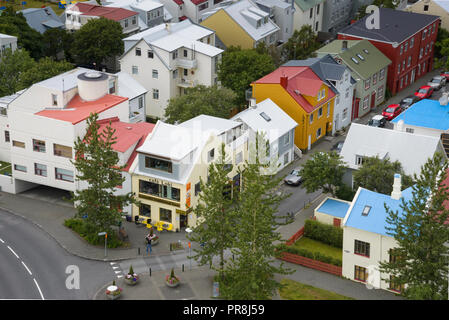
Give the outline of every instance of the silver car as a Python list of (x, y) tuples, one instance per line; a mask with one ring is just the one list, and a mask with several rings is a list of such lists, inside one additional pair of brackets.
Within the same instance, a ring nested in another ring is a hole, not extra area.
[(290, 174), (285, 177), (284, 182), (289, 185), (299, 186), (303, 181), (303, 179), (300, 174), (300, 170), (298, 167), (290, 172)]
[(436, 90), (438, 90), (445, 86), (446, 82), (446, 78), (442, 76), (434, 76), (431, 81), (428, 82), (427, 85), (430, 86)]

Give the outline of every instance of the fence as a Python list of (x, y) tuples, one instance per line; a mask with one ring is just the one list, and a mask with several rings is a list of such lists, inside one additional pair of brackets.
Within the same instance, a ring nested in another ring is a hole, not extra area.
[(287, 245), (291, 245), (295, 242), (301, 237), (303, 236), (304, 232), (304, 227), (303, 227), (293, 235), (286, 243)]

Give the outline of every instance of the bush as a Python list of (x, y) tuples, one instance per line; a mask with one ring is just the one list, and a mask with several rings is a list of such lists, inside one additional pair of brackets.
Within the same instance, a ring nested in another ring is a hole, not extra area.
[(298, 248), (290, 246), (282, 245), (283, 246), (278, 246), (279, 253), (284, 252), (285, 252), (298, 255), (303, 257), (308, 258), (322, 262), (341, 267), (342, 265), (342, 261), (326, 255), (319, 252), (313, 252), (306, 249)]
[(324, 224), (314, 220), (306, 220), (304, 230), (304, 236), (308, 237), (308, 238), (319, 241), (338, 248), (342, 248), (343, 244), (343, 229), (335, 226)]
[[(79, 218), (73, 218), (64, 220), (64, 225), (80, 235), (84, 240), (90, 244), (95, 245), (100, 245), (104, 244), (104, 237), (98, 236), (98, 232), (87, 226), (83, 220)], [(119, 240), (117, 232), (108, 232), (107, 245), (108, 248), (116, 248), (122, 246), (123, 242)]]
[(348, 201), (352, 201), (355, 195), (356, 191), (352, 190), (352, 188), (344, 184), (340, 186), (339, 186), (336, 191), (336, 197), (340, 199)]

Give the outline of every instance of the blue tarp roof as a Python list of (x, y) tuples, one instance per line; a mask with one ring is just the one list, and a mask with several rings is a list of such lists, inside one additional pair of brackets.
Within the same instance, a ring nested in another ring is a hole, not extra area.
[(344, 218), (348, 209), (351, 205), (349, 203), (329, 198), (317, 209), (318, 212), (323, 213), (337, 217), (342, 218)]
[(391, 121), (396, 124), (399, 120), (403, 120), (405, 124), (422, 127), (431, 128), (439, 130), (445, 130), (449, 129), (449, 105), (445, 106), (440, 104), (438, 100), (424, 99), (414, 104), (404, 112), (400, 114), (394, 119)]

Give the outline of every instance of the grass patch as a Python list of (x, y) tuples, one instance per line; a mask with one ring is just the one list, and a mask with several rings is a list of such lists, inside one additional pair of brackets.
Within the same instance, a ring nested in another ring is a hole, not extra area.
[(0, 161), (0, 174), (5, 175), (11, 176), (12, 174), (12, 170), (11, 163)]
[(355, 300), (355, 299), (348, 297), (329, 291), (300, 283), (293, 280), (287, 279), (282, 279), (280, 282), (282, 286), (279, 290), (280, 295), (282, 299), (289, 300)]
[[(58, 3), (53, 3), (49, 1), (41, 0), (23, 0), (27, 3), (23, 6), (21, 5), (22, 1), (22, 0), (18, 0), (12, 1), (7, 2), (4, 0), (0, 0), (0, 6), (5, 6), (10, 5), (12, 4), (15, 10), (17, 11), (29, 8), (42, 8), (43, 6), (47, 6), (52, 8), (57, 15), (60, 16), (64, 11), (64, 9), (59, 8)], [(77, 2), (82, 2), (88, 0), (77, 0)]]
[(331, 257), (340, 261), (341, 263), (342, 259), (342, 249), (334, 247), (312, 239), (303, 236), (292, 245), (292, 246), (297, 248), (300, 249), (305, 249), (312, 252), (318, 252), (327, 256)]

